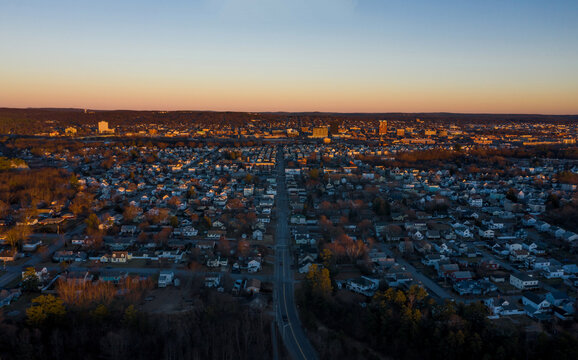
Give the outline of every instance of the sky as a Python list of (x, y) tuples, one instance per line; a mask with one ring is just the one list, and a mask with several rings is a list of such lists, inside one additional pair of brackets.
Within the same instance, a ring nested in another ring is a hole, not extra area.
[(520, 113), (578, 114), (578, 1), (574, 0), (166, 0), (0, 0), (0, 107), (68, 107), (98, 109), (275, 111)]

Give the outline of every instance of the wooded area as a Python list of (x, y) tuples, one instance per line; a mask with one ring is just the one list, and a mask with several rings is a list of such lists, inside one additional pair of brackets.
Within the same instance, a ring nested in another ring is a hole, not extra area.
[(239, 305), (238, 300), (226, 294), (211, 293), (194, 300), (194, 310), (172, 314), (149, 314), (141, 312), (127, 302), (117, 303), (84, 304), (81, 308), (63, 304), (59, 297), (45, 294), (34, 300), (27, 323), (0, 319), (0, 355), (2, 359), (117, 359), (121, 360), (138, 359), (268, 359), (272, 358), (271, 349), (270, 319), (261, 312)]
[(578, 359), (578, 341), (559, 326), (555, 328), (556, 336), (518, 326), (512, 323), (499, 325), (487, 319), (488, 312), (483, 304), (476, 302), (467, 305), (449, 302), (438, 304), (428, 296), (423, 288), (412, 286), (407, 292), (390, 288), (377, 292), (365, 307), (349, 298), (345, 300), (336, 292), (327, 291), (326, 279), (319, 283), (319, 276), (310, 273), (306, 286), (299, 292), (298, 299), (303, 323), (309, 330), (310, 335), (318, 350), (321, 359), (376, 359), (380, 357), (402, 359), (570, 359)]

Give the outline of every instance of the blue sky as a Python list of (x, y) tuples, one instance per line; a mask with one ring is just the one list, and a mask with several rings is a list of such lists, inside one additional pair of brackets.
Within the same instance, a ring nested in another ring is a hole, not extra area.
[(408, 111), (578, 113), (578, 1), (497, 0), (469, 1), (280, 0), (100, 1), (0, 1), (0, 42), (3, 50), (0, 59), (0, 106), (67, 106), (97, 108), (198, 109), (260, 111)]

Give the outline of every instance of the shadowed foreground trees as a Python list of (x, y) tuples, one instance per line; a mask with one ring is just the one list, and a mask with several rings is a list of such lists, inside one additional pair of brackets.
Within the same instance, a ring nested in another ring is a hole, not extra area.
[(28, 308), (26, 312), (29, 324), (36, 327), (41, 326), (54, 324), (57, 321), (61, 321), (67, 313), (62, 300), (52, 295), (40, 295), (32, 301), (32, 306)]
[[(80, 311), (75, 308), (66, 309), (62, 301), (57, 297), (50, 295), (39, 297), (29, 314), (35, 321), (25, 322), (11, 322), (4, 319), (0, 322), (0, 356), (3, 360), (14, 359), (132, 359), (272, 359), (271, 348), (270, 320), (262, 313), (240, 305), (237, 300), (225, 294), (209, 293), (202, 299), (195, 300), (194, 310), (172, 314), (146, 314), (138, 310), (135, 305), (101, 304)], [(45, 321), (50, 318), (59, 321)]]
[(377, 292), (369, 302), (360, 307), (363, 297), (347, 291), (339, 291), (328, 297), (315, 296), (312, 287), (304, 286), (298, 294), (302, 322), (309, 330), (309, 334), (319, 353), (321, 359), (375, 359), (383, 357), (394, 359), (572, 359), (578, 358), (578, 340), (560, 327), (555, 335), (544, 333), (526, 333), (524, 327), (518, 327), (511, 322), (499, 324), (487, 319), (487, 310), (482, 303), (474, 303), (466, 305), (449, 302), (439, 305), (426, 295), (425, 290), (414, 285), (407, 291), (392, 289)]

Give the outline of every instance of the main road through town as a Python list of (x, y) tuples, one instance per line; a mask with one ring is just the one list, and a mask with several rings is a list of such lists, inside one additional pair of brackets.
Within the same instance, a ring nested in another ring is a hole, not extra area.
[(290, 248), (288, 219), (289, 207), (285, 177), (284, 156), (282, 147), (278, 145), (277, 162), (277, 167), (276, 226), (276, 249), (274, 298), (276, 319), (281, 335), (287, 348), (293, 359), (317, 359), (316, 352), (306, 336), (299, 319), (295, 302), (294, 289), (294, 280), (293, 273), (291, 269), (292, 259)]

